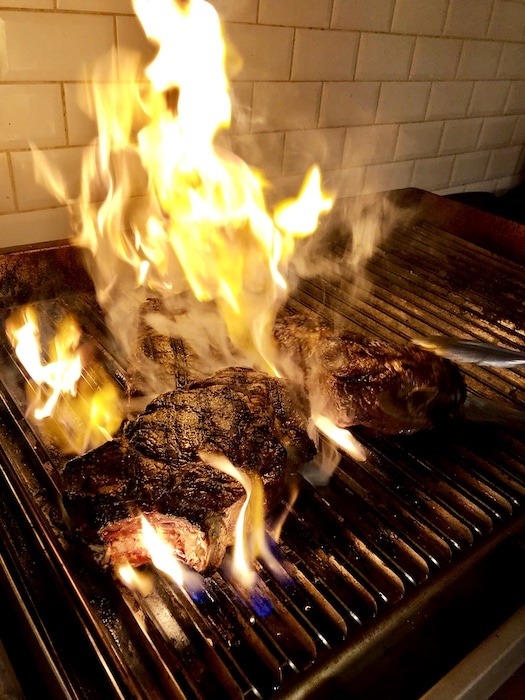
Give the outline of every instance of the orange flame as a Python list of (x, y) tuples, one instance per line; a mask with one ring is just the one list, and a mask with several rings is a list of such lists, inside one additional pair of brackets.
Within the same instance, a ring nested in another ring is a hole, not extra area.
[(75, 320), (69, 315), (58, 324), (56, 335), (49, 344), (48, 352), (49, 362), (43, 362), (38, 319), (34, 307), (24, 307), (6, 321), (6, 332), (17, 356), (32, 380), (28, 385), (27, 390), (30, 401), (28, 412), (39, 424), (41, 431), (58, 445), (64, 452), (81, 453), (106, 441), (116, 432), (122, 420), (122, 414), (119, 406), (120, 396), (116, 385), (101, 366), (96, 365), (83, 369), (80, 341), (82, 333)]
[(36, 311), (31, 307), (23, 307), (18, 315), (11, 316), (6, 323), (6, 331), (17, 356), (35, 383), (40, 388), (33, 410), (36, 419), (43, 419), (51, 415), (61, 394), (76, 395), (77, 384), (82, 372), (80, 356), (78, 349), (80, 338), (80, 331), (72, 318), (64, 319), (49, 350), (51, 361), (45, 365), (41, 360), (40, 333)]
[(272, 558), (266, 543), (264, 523), (264, 490), (260, 477), (255, 474), (249, 474), (237, 468), (223, 455), (214, 453), (200, 452), (199, 456), (201, 460), (238, 481), (243, 487), (246, 493), (246, 498), (241, 508), (235, 527), (235, 539), (233, 547), (233, 575), (243, 586), (247, 590), (252, 590), (256, 581), (256, 576), (253, 564), (258, 555), (268, 560)]
[(361, 462), (366, 460), (367, 456), (362, 446), (349, 430), (337, 427), (330, 419), (323, 415), (320, 415), (314, 418), (315, 427), (324, 435), (332, 441), (343, 451), (355, 460)]
[[(202, 580), (200, 576), (178, 559), (172, 546), (165, 541), (157, 528), (152, 525), (145, 516), (141, 514), (141, 534), (143, 543), (149, 554), (152, 564), (157, 570), (162, 572), (172, 581), (178, 585), (185, 588), (191, 592), (200, 588)], [(139, 571), (127, 562), (118, 566), (116, 572), (121, 581), (130, 589), (139, 591), (143, 595), (147, 595), (152, 591), (153, 585), (152, 577), (145, 572)]]
[[(225, 321), (230, 339), (257, 364), (273, 371), (272, 344), (269, 335), (276, 305), (286, 295), (286, 267), (294, 250), (296, 239), (314, 233), (320, 215), (331, 208), (333, 199), (322, 193), (319, 169), (312, 169), (299, 196), (278, 206), (273, 216), (266, 207), (263, 178), (238, 157), (216, 145), (216, 134), (230, 126), (231, 104), (225, 66), (226, 48), (217, 11), (205, 0), (134, 0), (134, 8), (147, 36), (160, 48), (143, 76), (136, 57), (114, 61), (115, 78), (97, 74), (88, 103), (100, 130), (96, 148), (86, 149), (80, 197), (72, 204), (61, 181), (37, 158), (42, 175), (58, 197), (71, 205), (80, 218), (78, 243), (97, 256), (93, 274), (102, 306), (112, 306), (116, 288), (134, 278), (132, 284), (169, 296), (190, 287), (198, 301), (214, 301)], [(100, 203), (93, 199), (98, 188)]]
[(117, 568), (117, 574), (122, 583), (128, 587), (129, 589), (138, 591), (141, 595), (146, 596), (152, 592), (153, 588), (153, 580), (150, 574), (139, 571), (128, 563), (122, 564)]

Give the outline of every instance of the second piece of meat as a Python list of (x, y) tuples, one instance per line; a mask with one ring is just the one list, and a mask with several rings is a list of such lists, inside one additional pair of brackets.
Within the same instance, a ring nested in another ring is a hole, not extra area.
[(320, 319), (300, 314), (284, 314), (275, 322), (274, 333), (285, 368), (284, 373), (292, 375), (305, 386), (315, 413), (324, 415), (341, 428), (362, 425), (376, 432), (394, 434), (409, 433), (434, 427), (458, 415), (466, 398), (466, 387), (460, 370), (454, 363), (412, 344), (397, 346), (360, 336), (346, 329), (337, 329)]

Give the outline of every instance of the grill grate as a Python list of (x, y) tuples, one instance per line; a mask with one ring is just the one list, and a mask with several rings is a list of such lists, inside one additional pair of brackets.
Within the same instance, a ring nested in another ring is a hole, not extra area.
[[(396, 438), (371, 437), (363, 430), (354, 431), (371, 456), (361, 465), (345, 457), (328, 485), (316, 489), (304, 482), (274, 552), (284, 568), (280, 577), (258, 564), (259, 587), (249, 603), (228, 576), (228, 561), (192, 595), (155, 574), (154, 591), (146, 597), (122, 589), (108, 573), (100, 571), (83, 548), (69, 538), (62, 521), (57, 476), (63, 459), (41, 440), (24, 418), (23, 374), (6, 340), (1, 346), (0, 465), (0, 562), (4, 566), (3, 587), (10, 576), (26, 619), (31, 619), (40, 652), (49, 656), (46, 682), (51, 697), (224, 698), (316, 697), (326, 693), (337, 670), (343, 684), (351, 682), (360, 653), (369, 655), (373, 638), (425, 614), (435, 593), (450, 595), (447, 583), (492, 557), (510, 536), (522, 532), (524, 520), (525, 470), (523, 433), (494, 427), (462, 426), (448, 432)], [(525, 330), (523, 268), (425, 222), (396, 230), (369, 265), (372, 293), (364, 300), (349, 294), (345, 283), (317, 279), (302, 283), (291, 304), (324, 315), (329, 312), (353, 329), (389, 341), (403, 342), (415, 335), (442, 333), (522, 347)], [(117, 379), (122, 376), (118, 353), (107, 333), (91, 292), (70, 290), (39, 303), (51, 321), (66, 309), (74, 313), (100, 349)], [(524, 401), (525, 370), (491, 370), (469, 366), (466, 375), (470, 392), (520, 408)], [(400, 687), (399, 697), (415, 697), (436, 678), (419, 679), (413, 671), (414, 688)], [(363, 680), (355, 680), (355, 697), (367, 697), (372, 681), (363, 689)], [(388, 697), (397, 697), (393, 685)]]

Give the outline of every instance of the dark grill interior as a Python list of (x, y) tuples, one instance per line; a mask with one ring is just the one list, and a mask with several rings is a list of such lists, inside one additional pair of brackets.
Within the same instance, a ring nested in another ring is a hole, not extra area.
[[(166, 698), (335, 697), (351, 689), (353, 697), (417, 698), (470, 648), (524, 601), (522, 536), (525, 520), (522, 505), (525, 489), (525, 442), (521, 428), (460, 423), (445, 430), (398, 438), (372, 436), (362, 429), (353, 431), (371, 455), (362, 465), (344, 457), (329, 484), (316, 489), (304, 481), (275, 551), (283, 569), (280, 576), (258, 564), (259, 584), (250, 606), (240, 596), (225, 567), (204, 582), (203, 590), (192, 595), (155, 574), (155, 591), (146, 597), (122, 590), (107, 572), (100, 571), (85, 549), (70, 539), (61, 519), (58, 471), (63, 459), (45, 444), (24, 418), (23, 374), (5, 338), (2, 344), (2, 383), (0, 387), (0, 573), (3, 612), (14, 630), (4, 641), (18, 669), (34, 663), (35, 679), (21, 677), (28, 695), (43, 697)], [(523, 266), (456, 236), (426, 217), (396, 230), (369, 264), (372, 293), (363, 300), (349, 294), (347, 280), (302, 282), (290, 304), (324, 315), (329, 313), (356, 330), (388, 341), (403, 342), (416, 335), (445, 334), (523, 348), (525, 281)], [(119, 359), (86, 281), (75, 267), (76, 251), (63, 247), (4, 256), (4, 316), (10, 307), (28, 300), (31, 276), (38, 282), (40, 312), (51, 322), (65, 309), (73, 311), (92, 340), (100, 346), (115, 377), (122, 376)], [(470, 392), (516, 408), (524, 407), (525, 369), (491, 369), (469, 366), (465, 371)], [(503, 221), (490, 217), (496, 227)]]

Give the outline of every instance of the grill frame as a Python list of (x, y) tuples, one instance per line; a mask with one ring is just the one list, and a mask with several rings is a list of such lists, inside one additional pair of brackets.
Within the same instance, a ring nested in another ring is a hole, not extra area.
[[(327, 555), (318, 562), (319, 591), (331, 596), (334, 606), (325, 627), (336, 639), (340, 615), (346, 615), (347, 638), (329, 648), (319, 645), (312, 663), (310, 645), (299, 630), (291, 634), (288, 647), (305, 668), (299, 674), (294, 673), (271, 644), (271, 632), (282, 632), (279, 619), (274, 628), (265, 621), (255, 635), (262, 635), (261, 650), (273, 649), (267, 660), (268, 667), (281, 662), (279, 690), (269, 692), (268, 697), (287, 698), (334, 696), (351, 686), (355, 698), (387, 688), (390, 697), (413, 697), (430, 685), (524, 601), (518, 585), (524, 552), (520, 543), (525, 529), (525, 516), (520, 507), (507, 517), (504, 506), (507, 496), (498, 482), (494, 495), (495, 529), (486, 533), (486, 501), (470, 515), (479, 534), (455, 548), (446, 532), (439, 535), (451, 550), (450, 564), (438, 539), (434, 543), (443, 570), (438, 572), (428, 552), (422, 554), (430, 573), (426, 582), (419, 543), (415, 541), (412, 554), (396, 547), (385, 526), (383, 542), (367, 547), (390, 565), (390, 570), (359, 553), (359, 547), (370, 537), (368, 515), (384, 526), (386, 514), (362, 504), (364, 488), (378, 477), (372, 472), (360, 487), (350, 470), (342, 483), (356, 508), (343, 516), (353, 524), (352, 538), (338, 532), (339, 541), (322, 532)], [(233, 696), (254, 696), (250, 683), (243, 680), (243, 667), (228, 657), (228, 647), (210, 652), (202, 641), (225, 627), (226, 619), (197, 633), (192, 628), (196, 604), (179, 591), (175, 596), (184, 632), (197, 652), (171, 653), (172, 670), (157, 655), (154, 645), (141, 632), (133, 613), (136, 600), (115, 596), (112, 585), (69, 552), (64, 555), (32, 496), (43, 488), (57, 496), (52, 471), (44, 468), (50, 456), (22, 415), (15, 400), (3, 388), (1, 421), (3, 447), (0, 451), (3, 502), (0, 524), (4, 537), (0, 550), (0, 584), (6, 615), (21, 628), (20, 640), (5, 640), (16, 667), (24, 653), (30, 653), (41, 677), (36, 685), (48, 689), (48, 698), (91, 697), (105, 684), (105, 697), (189, 697), (200, 692), (187, 678), (183, 667), (188, 660), (198, 663), (198, 654), (216, 668), (225, 689), (234, 680)], [(89, 299), (91, 286), (77, 250), (65, 244), (5, 252), (0, 258), (2, 308), (28, 301), (34, 289), (43, 298), (63, 297), (74, 279), (72, 298)], [(424, 192), (412, 190), (391, 195), (397, 205), (418, 213), (409, 226), (429, 227), (479, 242), (512, 260), (508, 266), (525, 263), (525, 228)], [(356, 563), (341, 557), (356, 579), (358, 605), (345, 604), (338, 608), (339, 590), (322, 581), (324, 570), (338, 583), (329, 557), (346, 544), (356, 547)], [(297, 302), (315, 307), (335, 293), (333, 287), (313, 284), (297, 293)], [(459, 628), (457, 601), (462, 599), (465, 609), (461, 625), (474, 627), (437, 659), (440, 645)], [(290, 605), (321, 604), (310, 587), (291, 594), (277, 590), (276, 599), (291, 599)], [(298, 506), (307, 512), (310, 505), (320, 505), (326, 494), (305, 485)], [(404, 574), (400, 598), (399, 569), (395, 556), (405, 555), (415, 576), (423, 576), (414, 586)], [(79, 668), (66, 647), (79, 635), (87, 646)], [(423, 654), (420, 641), (437, 619), (445, 633), (435, 634), (436, 642)], [(496, 596), (504, 602), (479, 625), (475, 614)], [(69, 611), (63, 636), (53, 623), (52, 613), (62, 605)], [(284, 551), (294, 553), (289, 544), (299, 541), (306, 525), (297, 526), (285, 539)], [(422, 668), (416, 679), (407, 679), (406, 660), (409, 655)], [(78, 588), (79, 571), (89, 574), (88, 592)], [(220, 576), (210, 584), (215, 594), (224, 601)], [(104, 333), (96, 316), (88, 315), (98, 339)], [(46, 572), (33, 591), (30, 582), (37, 580), (35, 562)], [(411, 487), (417, 472), (417, 459), (405, 479)], [(483, 372), (474, 372), (471, 378), (483, 387)], [(429, 511), (423, 511), (430, 530), (436, 526)], [(445, 622), (447, 608), (454, 603), (454, 616)], [(481, 255), (499, 265), (503, 262), (480, 250)], [(391, 446), (380, 442), (388, 461)], [(248, 619), (235, 608), (239, 625)], [(102, 609), (107, 617), (103, 625), (97, 617)], [(18, 439), (8, 440), (13, 425)], [(299, 569), (306, 571), (309, 564), (300, 560)], [(272, 590), (272, 578), (264, 577), (265, 584)], [(495, 228), (500, 233), (489, 240), (489, 232)], [(378, 597), (375, 576), (383, 587)], [(100, 340), (111, 351), (111, 339)], [(363, 560), (372, 570), (360, 571)], [(31, 683), (25, 682), (29, 697), (32, 693)], [(160, 632), (149, 631), (152, 642)], [(418, 532), (406, 536), (411, 544)], [(402, 329), (402, 312), (396, 330)], [(368, 594), (361, 597), (359, 586)]]

